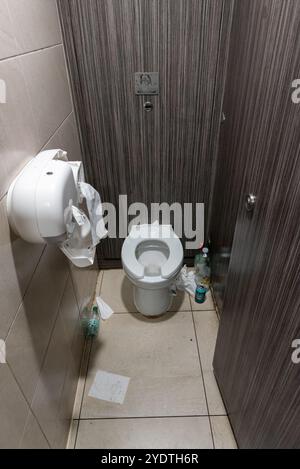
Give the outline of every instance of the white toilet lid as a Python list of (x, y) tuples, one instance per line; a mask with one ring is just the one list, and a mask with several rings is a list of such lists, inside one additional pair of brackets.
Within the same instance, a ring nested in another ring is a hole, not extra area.
[(172, 230), (172, 237), (165, 238), (162, 234), (158, 236), (157, 228), (152, 229), (149, 224), (149, 236), (145, 237), (142, 232), (140, 236), (135, 235), (134, 237), (130, 236), (124, 242), (122, 250), (122, 258), (123, 266), (130, 276), (136, 279), (141, 279), (145, 278), (145, 268), (137, 259), (136, 254), (138, 246), (143, 242), (148, 241), (159, 241), (167, 245), (169, 252), (169, 256), (166, 262), (161, 267), (161, 279), (170, 279), (177, 271), (183, 262), (184, 254), (183, 248), (180, 240)]

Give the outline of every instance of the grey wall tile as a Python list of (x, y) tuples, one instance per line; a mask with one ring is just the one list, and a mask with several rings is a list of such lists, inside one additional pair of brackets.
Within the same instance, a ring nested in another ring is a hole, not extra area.
[(80, 269), (71, 264), (70, 265), (70, 270), (76, 296), (79, 307), (81, 311), (93, 301), (95, 292), (96, 284), (99, 273), (99, 269), (95, 266), (89, 269)]
[(71, 277), (69, 277), (64, 293), (60, 308), (60, 313), (64, 330), (68, 343), (70, 349), (72, 353), (74, 361), (77, 365), (77, 370), (79, 371), (80, 364), (84, 346), (85, 337), (81, 325), (78, 305), (74, 290), (73, 283)]
[[(70, 369), (73, 369), (72, 358), (67, 338), (65, 334), (62, 317), (59, 314), (54, 330), (43, 368), (35, 394), (32, 405), (33, 410), (38, 419), (43, 430), (52, 448), (63, 448), (66, 446), (71, 417), (71, 411), (67, 412), (65, 410), (66, 404), (65, 399), (71, 400), (71, 396), (68, 397), (64, 391), (64, 386)], [(75, 382), (75, 375), (72, 380)]]
[(61, 45), (30, 54), (22, 56), (18, 59), (24, 72), (25, 79), (28, 87), (31, 102), (38, 131), (39, 141), (39, 148), (43, 147), (53, 135), (72, 110), (72, 104), (67, 74), (63, 46)]
[[(0, 271), (0, 339), (7, 339), (7, 357), (9, 365), (0, 365), (0, 447), (41, 448), (56, 447), (62, 447), (66, 444), (76, 390), (83, 340), (79, 319), (79, 307), (90, 302), (94, 294), (98, 270), (76, 271), (69, 268), (68, 262), (57, 248), (25, 243), (9, 229), (6, 210), (6, 195), (10, 184), (31, 158), (35, 157), (40, 150), (58, 147), (65, 149), (72, 160), (81, 160), (81, 152), (77, 128), (74, 116), (55, 0), (0, 0), (0, 79), (5, 81), (7, 88), (7, 104), (0, 104), (0, 262), (6, 267)], [(36, 416), (31, 411), (27, 402), (34, 406)], [(45, 432), (50, 440), (45, 439)]]
[(30, 96), (29, 96), (22, 71), (17, 59), (4, 60), (0, 62), (0, 78), (5, 81), (7, 90), (7, 100), (6, 104), (0, 104), (0, 197), (3, 197), (7, 191), (10, 184), (20, 171), (31, 158), (34, 157), (39, 149), (37, 130), (33, 116)]
[(41, 260), (13, 325), (7, 339), (7, 359), (29, 402), (31, 402), (38, 380), (41, 367), (47, 348), (59, 309), (60, 304), (66, 283), (68, 274), (67, 262), (64, 256), (56, 247), (48, 246)]
[(44, 148), (46, 150), (59, 148), (68, 152), (68, 157), (70, 161), (81, 161), (82, 159), (80, 144), (77, 127), (73, 111), (62, 124), (60, 128), (57, 130), (53, 136), (48, 142)]
[(0, 367), (0, 420), (1, 424), (0, 439), (0, 449), (9, 448), (16, 448), (21, 440), (29, 412), (28, 406), (8, 366), (2, 364)]
[(38, 424), (36, 419), (31, 411), (28, 417), (23, 436), (20, 443), (19, 448), (22, 449), (49, 449), (50, 447), (41, 429)]
[(13, 31), (13, 26), (9, 15), (8, 4), (7, 0), (1, 0), (0, 3), (0, 59), (1, 59), (15, 55), (18, 53), (18, 50)]
[(56, 4), (56, 0), (9, 0), (8, 4), (13, 26), (14, 33), (18, 47), (21, 53), (27, 52), (47, 47), (61, 42), (61, 34)]
[(30, 282), (38, 262), (44, 249), (44, 245), (34, 245), (25, 242), (10, 231), (7, 218), (6, 207), (7, 200), (5, 196), (0, 203), (0, 254), (1, 264), (6, 267), (0, 269), (0, 307), (1, 311), (0, 318), (0, 338), (5, 339), (15, 316), (21, 303), (26, 290)]

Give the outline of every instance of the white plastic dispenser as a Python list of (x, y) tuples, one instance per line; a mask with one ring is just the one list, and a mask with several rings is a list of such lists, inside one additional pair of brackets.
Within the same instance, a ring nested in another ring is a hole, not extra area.
[(31, 243), (45, 243), (57, 245), (73, 264), (82, 268), (90, 266), (94, 263), (96, 248), (102, 238), (107, 235), (104, 225), (102, 207), (99, 194), (89, 185), (84, 182), (84, 174), (82, 162), (68, 162), (67, 153), (61, 150), (49, 150), (41, 153), (31, 160), (10, 186), (7, 199), (7, 207), (9, 223), (14, 232), (24, 240)]

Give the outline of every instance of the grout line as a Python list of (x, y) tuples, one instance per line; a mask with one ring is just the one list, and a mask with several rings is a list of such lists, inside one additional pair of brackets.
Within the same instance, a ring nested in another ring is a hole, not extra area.
[(17, 54), (0, 59), (0, 63), (11, 60), (19, 58), (43, 51), (57, 47), (62, 46), (62, 42), (48, 46), (43, 47), (38, 49), (36, 49), (26, 52), (18, 54)]
[(72, 109), (69, 114), (68, 114), (54, 131), (47, 141), (45, 142), (38, 152), (36, 156), (41, 152), (43, 151), (43, 150), (62, 127), (68, 119), (72, 114), (73, 113), (73, 109)]
[(99, 269), (99, 273), (97, 278), (96, 287), (94, 302), (96, 303), (96, 300), (98, 296), (101, 296), (102, 287), (103, 283), (104, 273), (103, 271)]
[(215, 445), (212, 427), (211, 417), (210, 414), (208, 401), (206, 387), (205, 383), (203, 370), (201, 360), (199, 344), (197, 334), (196, 328), (194, 315), (192, 311), (192, 317), (194, 328), (194, 330), (196, 338), (196, 342), (198, 354), (200, 368), (203, 384), (204, 391), (207, 408), (209, 422), (211, 434), (212, 441), (213, 445), (213, 449), (215, 449)]
[[(76, 439), (79, 425), (79, 420), (75, 419), (72, 419), (70, 427), (70, 429), (67, 444), (65, 449), (70, 450), (74, 450), (75, 448)], [(70, 445), (72, 433), (72, 426), (74, 422), (76, 425), (75, 437), (73, 443), (71, 447)]]
[(1, 196), (3, 197), (0, 197), (0, 203), (2, 203), (7, 196), (7, 193), (9, 192), (4, 192), (6, 193)]
[[(145, 419), (145, 420), (166, 419), (190, 418), (188, 419), (196, 418), (207, 418), (210, 416), (206, 414), (196, 414), (194, 415), (179, 415), (151, 416), (137, 416), (129, 417), (131, 416), (125, 417), (113, 417), (91, 418), (83, 418), (79, 420), (78, 421), (78, 422), (83, 421), (95, 421), (126, 420), (140, 420)], [(216, 417), (225, 417), (223, 416), (213, 416)]]
[[(78, 425), (77, 425), (75, 438), (74, 445), (74, 449), (76, 446), (79, 428), (79, 424), (80, 420), (84, 397), (86, 385), (86, 381), (89, 367), (89, 363), (92, 349), (92, 342), (90, 341), (86, 338), (84, 347), (82, 357), (79, 375), (78, 379), (78, 383), (79, 385), (79, 380), (82, 376), (81, 375), (82, 371), (84, 375), (84, 386), (82, 392), (79, 413), (79, 418), (77, 419), (72, 418), (72, 423), (74, 420), (74, 422), (78, 421)], [(74, 287), (74, 283), (71, 274), (71, 278), (73, 285), (73, 289)], [(102, 273), (102, 277), (101, 286), (102, 286), (103, 279), (103, 275)], [(90, 345), (90, 349), (88, 352), (87, 349)], [(101, 273), (101, 270), (99, 270), (99, 277)], [(88, 357), (86, 357), (86, 352), (88, 355)], [(86, 367), (86, 369), (83, 368)], [(98, 278), (97, 281), (98, 283)], [(97, 283), (96, 286), (97, 288)], [(76, 294), (75, 297), (76, 299)], [(80, 312), (80, 307), (79, 310)], [(77, 390), (76, 393), (77, 395)]]
[(86, 367), (84, 379), (84, 383), (80, 406), (79, 413), (79, 422), (77, 428), (75, 440), (74, 448), (76, 448), (79, 430), (81, 417), (82, 410), (86, 387), (87, 377), (89, 369), (90, 360), (92, 352), (93, 343), (93, 339), (89, 340), (88, 338), (86, 342), (86, 343), (90, 348), (88, 352)]
[(105, 272), (103, 270), (102, 272), (102, 278), (100, 288), (100, 295), (102, 293), (102, 289), (104, 280), (104, 276)]
[(118, 316), (119, 315), (126, 315), (126, 314), (142, 316), (143, 318), (151, 320), (159, 319), (161, 319), (165, 316), (170, 315), (174, 315), (180, 313), (191, 313), (192, 311), (193, 310), (189, 310), (185, 309), (186, 310), (170, 311), (169, 311), (163, 315), (159, 316), (148, 317), (137, 311), (118, 312), (114, 312), (114, 315)]
[(189, 301), (190, 305), (190, 310), (193, 311), (192, 304), (191, 296), (188, 292)]
[(192, 310), (192, 312), (197, 313), (211, 312), (215, 312), (216, 314), (216, 310), (214, 309), (202, 309), (200, 310)]

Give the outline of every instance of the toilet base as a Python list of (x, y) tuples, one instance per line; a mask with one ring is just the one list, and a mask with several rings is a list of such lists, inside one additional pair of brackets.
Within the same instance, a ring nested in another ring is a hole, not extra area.
[(167, 312), (170, 308), (172, 304), (173, 300), (173, 296), (170, 291), (170, 288), (163, 288), (155, 290), (148, 289), (144, 289), (136, 286), (134, 286), (134, 302), (136, 307), (139, 312), (145, 316), (150, 317), (155, 317), (160, 316)]

